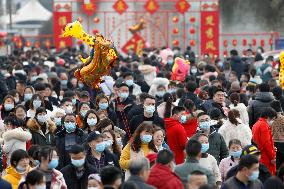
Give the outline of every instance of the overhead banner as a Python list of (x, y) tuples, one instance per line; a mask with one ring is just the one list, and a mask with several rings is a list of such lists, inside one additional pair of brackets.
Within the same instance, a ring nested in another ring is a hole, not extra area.
[(53, 12), (53, 21), (54, 39), (54, 43), (57, 50), (61, 49), (59, 48), (64, 48), (68, 46), (72, 46), (72, 38), (70, 37), (62, 38), (61, 35), (67, 23), (71, 23), (72, 21), (72, 12)]
[(210, 57), (219, 56), (219, 12), (218, 10), (214, 11), (216, 10), (212, 11), (201, 11), (201, 54), (209, 54)]

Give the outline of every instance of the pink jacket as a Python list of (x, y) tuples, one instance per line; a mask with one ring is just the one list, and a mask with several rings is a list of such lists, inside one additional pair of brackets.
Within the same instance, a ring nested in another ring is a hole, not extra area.
[(234, 159), (234, 161), (233, 161), (231, 156), (228, 157), (223, 159), (222, 159), (219, 165), (219, 167), (221, 175), (222, 182), (224, 182), (228, 171), (233, 167), (237, 165), (238, 165), (239, 161), (240, 160)]

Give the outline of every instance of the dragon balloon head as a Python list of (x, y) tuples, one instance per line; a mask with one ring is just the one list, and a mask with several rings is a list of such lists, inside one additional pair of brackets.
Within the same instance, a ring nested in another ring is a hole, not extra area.
[(78, 20), (71, 23), (68, 23), (65, 27), (63, 32), (62, 37), (70, 37), (68, 36), (75, 37), (79, 37), (77, 38), (81, 37), (79, 35), (82, 33), (83, 29), (83, 28), (80, 22)]
[(284, 66), (284, 51), (281, 51), (279, 58), (280, 62), (280, 65), (283, 66)]

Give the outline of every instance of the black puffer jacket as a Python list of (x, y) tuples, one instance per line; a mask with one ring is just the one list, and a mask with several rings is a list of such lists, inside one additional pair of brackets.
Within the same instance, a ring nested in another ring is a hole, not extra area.
[(270, 92), (258, 92), (260, 93), (256, 93), (255, 100), (254, 100), (249, 104), (248, 109), (249, 118), (250, 126), (252, 127), (258, 119), (260, 117), (261, 113), (263, 110), (263, 108), (269, 107), (271, 102), (274, 100), (273, 94)]

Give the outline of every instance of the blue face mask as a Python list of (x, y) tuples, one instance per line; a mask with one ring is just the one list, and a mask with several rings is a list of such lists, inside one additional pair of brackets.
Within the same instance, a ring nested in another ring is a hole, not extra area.
[(242, 154), (242, 150), (238, 150), (240, 151), (231, 151), (229, 152), (230, 156), (232, 156), (234, 158), (240, 158), (241, 154)]
[(65, 122), (64, 125), (65, 128), (67, 133), (71, 133), (75, 131), (76, 127), (76, 126), (75, 122)]
[(209, 130), (210, 128), (210, 122), (208, 121), (204, 122), (200, 122), (199, 124), (199, 128), (203, 130)]
[(55, 116), (54, 121), (57, 126), (60, 126), (61, 124), (61, 118), (60, 117), (56, 117)]
[(88, 110), (81, 110), (80, 113), (82, 117), (85, 117)]
[(14, 108), (14, 104), (4, 104), (4, 107), (6, 111), (9, 111), (13, 109)]
[(180, 118), (180, 123), (184, 124), (185, 122), (186, 124), (187, 119), (188, 118), (184, 115), (183, 114)]
[(252, 174), (247, 178), (251, 181), (256, 181), (254, 180), (258, 179), (259, 175), (259, 171), (253, 171)]
[(61, 80), (61, 85), (67, 85), (68, 81), (69, 80)]
[(126, 85), (131, 86), (135, 83), (134, 82), (133, 80), (127, 80), (125, 81)]
[(125, 100), (127, 97), (128, 99), (129, 93), (124, 93), (120, 92), (119, 95), (120, 98)]
[(83, 166), (85, 162), (85, 158), (83, 159), (77, 160), (71, 159), (71, 163), (76, 167), (82, 167)]
[(32, 93), (26, 93), (28, 94), (24, 94), (24, 101), (26, 101), (31, 100), (31, 99), (33, 95)]
[(157, 91), (156, 95), (159, 97), (163, 97), (165, 93), (165, 91)]
[(112, 140), (106, 140), (108, 141), (104, 141), (106, 149), (107, 148), (108, 148), (112, 146), (113, 142)]
[(40, 107), (41, 105), (41, 101), (39, 100), (35, 100), (34, 99), (33, 104), (34, 109), (36, 109)]
[(144, 106), (144, 109), (146, 113), (153, 114), (155, 111), (155, 106), (150, 105), (148, 106)]
[(105, 143), (103, 142), (96, 144), (96, 151), (100, 153), (102, 153), (105, 149)]
[(201, 153), (206, 153), (208, 151), (209, 147), (209, 143), (204, 143), (202, 144)]
[(49, 162), (48, 167), (48, 169), (55, 169), (58, 165), (58, 159), (53, 159)]
[(152, 135), (144, 135), (141, 137), (141, 141), (144, 143), (150, 143), (152, 140)]
[(97, 122), (97, 119), (93, 118), (88, 118), (87, 121), (88, 125), (93, 126), (95, 126)]
[(77, 100), (73, 98), (72, 100), (72, 104), (75, 105), (76, 105)]
[(175, 93), (176, 91), (176, 89), (169, 89), (168, 92), (171, 93)]
[(47, 119), (46, 115), (39, 115), (38, 114), (37, 119), (40, 123), (44, 123), (48, 120)]
[(108, 103), (99, 103), (99, 109), (104, 110), (108, 108)]

